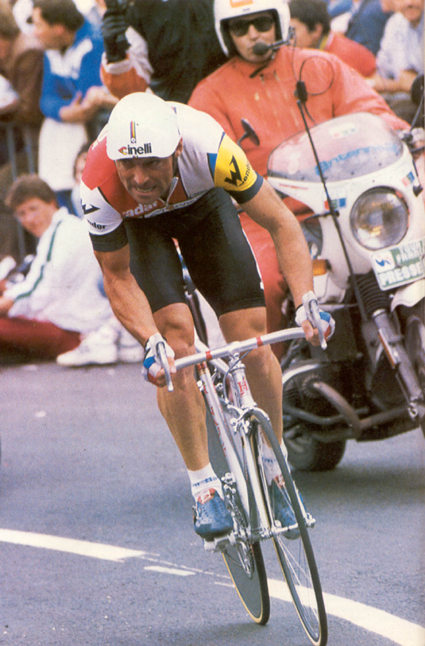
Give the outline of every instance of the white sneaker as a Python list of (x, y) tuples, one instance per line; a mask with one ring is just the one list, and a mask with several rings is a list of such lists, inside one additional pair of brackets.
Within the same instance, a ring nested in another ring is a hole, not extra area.
[(99, 329), (86, 335), (78, 347), (71, 351), (59, 355), (56, 360), (57, 364), (66, 367), (77, 367), (89, 365), (104, 365), (117, 363), (118, 359), (117, 336), (116, 330), (107, 323)]
[(121, 328), (118, 343), (118, 361), (125, 363), (134, 363), (141, 362), (144, 357), (144, 351), (142, 345), (123, 327)]

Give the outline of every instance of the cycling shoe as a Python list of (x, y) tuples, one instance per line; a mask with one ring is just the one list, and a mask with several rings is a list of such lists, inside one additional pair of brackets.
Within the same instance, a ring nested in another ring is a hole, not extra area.
[(233, 528), (233, 523), (232, 518), (218, 492), (214, 489), (207, 489), (198, 496), (194, 510), (194, 528), (196, 533), (205, 540), (209, 541), (229, 533)]
[(283, 482), (280, 484), (275, 477), (269, 487), (268, 486), (270, 499), (276, 520), (280, 521), (283, 528), (290, 527), (294, 525), (297, 526), (285, 532), (285, 537), (289, 539), (294, 539), (298, 538), (300, 534), (294, 512), (290, 503), (289, 498), (284, 486)]

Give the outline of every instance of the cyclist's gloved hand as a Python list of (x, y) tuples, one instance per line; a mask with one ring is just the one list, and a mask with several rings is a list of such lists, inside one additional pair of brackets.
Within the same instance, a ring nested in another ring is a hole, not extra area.
[(108, 63), (117, 62), (126, 59), (126, 53), (130, 46), (125, 34), (129, 25), (126, 20), (124, 14), (117, 1), (113, 2), (107, 2), (107, 9), (102, 19), (102, 24), (101, 28), (103, 37), (105, 53)]
[(335, 322), (330, 313), (322, 311), (319, 307), (317, 299), (314, 293), (310, 291), (303, 296), (303, 304), (298, 307), (296, 311), (295, 320), (296, 324), (301, 327), (304, 321), (309, 321), (313, 328), (319, 328), (319, 336), (323, 335), (325, 340), (329, 338), (333, 335), (335, 328)]
[[(158, 352), (158, 344), (162, 343), (166, 354), (167, 358), (174, 359), (175, 353), (159, 332), (149, 338), (145, 345), (145, 356), (143, 362), (142, 372), (144, 379), (156, 385), (157, 385), (157, 377), (159, 372), (163, 369)], [(171, 373), (175, 372), (175, 370), (171, 369)]]

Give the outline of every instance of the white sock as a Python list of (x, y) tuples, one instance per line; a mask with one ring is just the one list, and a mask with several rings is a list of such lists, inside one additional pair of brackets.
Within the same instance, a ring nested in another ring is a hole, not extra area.
[(196, 501), (202, 491), (211, 488), (216, 489), (221, 497), (223, 498), (221, 482), (215, 473), (210, 463), (205, 467), (195, 471), (188, 470), (188, 473), (191, 485), (191, 492)]

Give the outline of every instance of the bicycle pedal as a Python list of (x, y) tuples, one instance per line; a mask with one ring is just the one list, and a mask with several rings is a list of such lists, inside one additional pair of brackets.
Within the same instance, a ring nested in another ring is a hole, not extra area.
[(210, 541), (203, 540), (204, 546), (205, 551), (212, 552), (223, 552), (229, 545), (234, 543), (231, 538), (233, 536), (233, 532), (221, 537), (216, 538)]

